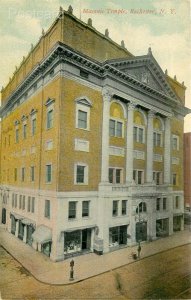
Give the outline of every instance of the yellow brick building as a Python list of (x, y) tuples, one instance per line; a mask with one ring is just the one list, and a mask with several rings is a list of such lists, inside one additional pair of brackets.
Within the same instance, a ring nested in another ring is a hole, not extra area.
[(150, 47), (147, 55), (135, 57), (125, 48), (124, 41), (119, 45), (112, 41), (107, 30), (104, 35), (98, 32), (92, 25), (91, 18), (86, 24), (74, 16), (70, 6), (67, 12), (61, 9), (58, 17), (48, 31), (44, 32), (36, 46), (31, 46), (31, 51), (23, 60), (6, 87), (2, 88), (1, 127), (1, 222), (5, 224), (10, 232), (35, 249), (44, 253), (56, 261), (84, 252), (92, 251), (96, 253), (103, 253), (144, 241), (163, 237), (183, 228), (183, 176), (182, 171), (183, 149), (183, 118), (189, 111), (185, 106), (185, 86), (163, 72), (153, 56)]

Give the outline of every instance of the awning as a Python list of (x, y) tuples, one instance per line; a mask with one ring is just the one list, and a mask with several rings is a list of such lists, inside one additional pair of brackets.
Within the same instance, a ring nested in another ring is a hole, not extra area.
[(94, 228), (98, 225), (93, 224), (95, 225), (89, 225), (81, 227), (77, 227), (71, 228), (64, 230), (61, 231), (64, 232), (62, 231), (66, 232), (71, 232), (81, 230), (93, 228)]
[(22, 221), (22, 223), (26, 225), (30, 225), (34, 226), (36, 224), (35, 221), (32, 220), (27, 218), (24, 218)]
[(11, 216), (13, 216), (16, 220), (20, 220), (24, 219), (24, 217), (16, 213), (12, 212), (11, 211)]
[(41, 225), (37, 227), (35, 231), (32, 235), (33, 240), (41, 244), (48, 242), (52, 240), (52, 230), (48, 227), (44, 225)]

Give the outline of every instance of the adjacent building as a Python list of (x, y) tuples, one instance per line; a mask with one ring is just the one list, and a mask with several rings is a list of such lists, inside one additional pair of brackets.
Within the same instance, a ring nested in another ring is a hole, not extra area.
[(32, 45), (30, 53), (23, 60), (6, 87), (2, 88), (1, 125), (1, 181), (2, 223), (6, 224), (9, 232), (37, 250), (46, 254), (54, 261), (61, 260), (73, 255), (91, 251), (100, 254), (135, 244), (140, 241), (151, 240), (173, 234), (174, 231), (183, 229), (184, 196), (183, 169), (183, 131), (184, 117), (189, 111), (185, 106), (185, 85), (161, 70), (150, 49), (146, 55), (136, 57), (126, 49), (123, 40), (120, 46), (110, 39), (108, 29), (103, 35), (93, 27), (91, 18), (87, 24), (73, 16), (71, 5), (67, 12), (61, 9), (58, 17), (46, 33), (42, 30), (42, 35), (36, 46)]
[(185, 208), (190, 209), (191, 209), (191, 132), (187, 132), (189, 133), (184, 133), (184, 202)]

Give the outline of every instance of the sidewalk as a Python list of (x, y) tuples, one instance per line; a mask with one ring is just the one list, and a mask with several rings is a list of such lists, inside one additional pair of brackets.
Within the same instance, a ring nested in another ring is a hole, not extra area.
[[(137, 252), (137, 247), (128, 247), (112, 252), (99, 256), (93, 253), (88, 254), (75, 257), (73, 259), (75, 263), (74, 268), (74, 280), (69, 282), (70, 266), (71, 259), (59, 262), (53, 262), (47, 257), (41, 253), (37, 252), (28, 245), (24, 243), (1, 227), (0, 230), (0, 245), (6, 249), (10, 254), (28, 270), (35, 278), (43, 283), (59, 285), (60, 284), (71, 284), (86, 279), (122, 266), (134, 262), (131, 256), (131, 252)], [(174, 235), (155, 241), (142, 243), (141, 259), (166, 250), (186, 244), (191, 243), (191, 233), (188, 229), (183, 231), (175, 233)]]

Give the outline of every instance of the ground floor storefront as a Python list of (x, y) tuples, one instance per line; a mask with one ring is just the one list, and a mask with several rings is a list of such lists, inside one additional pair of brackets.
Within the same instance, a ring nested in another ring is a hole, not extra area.
[(165, 237), (169, 235), (169, 218), (163, 218), (165, 219), (160, 219), (156, 220), (156, 237)]

